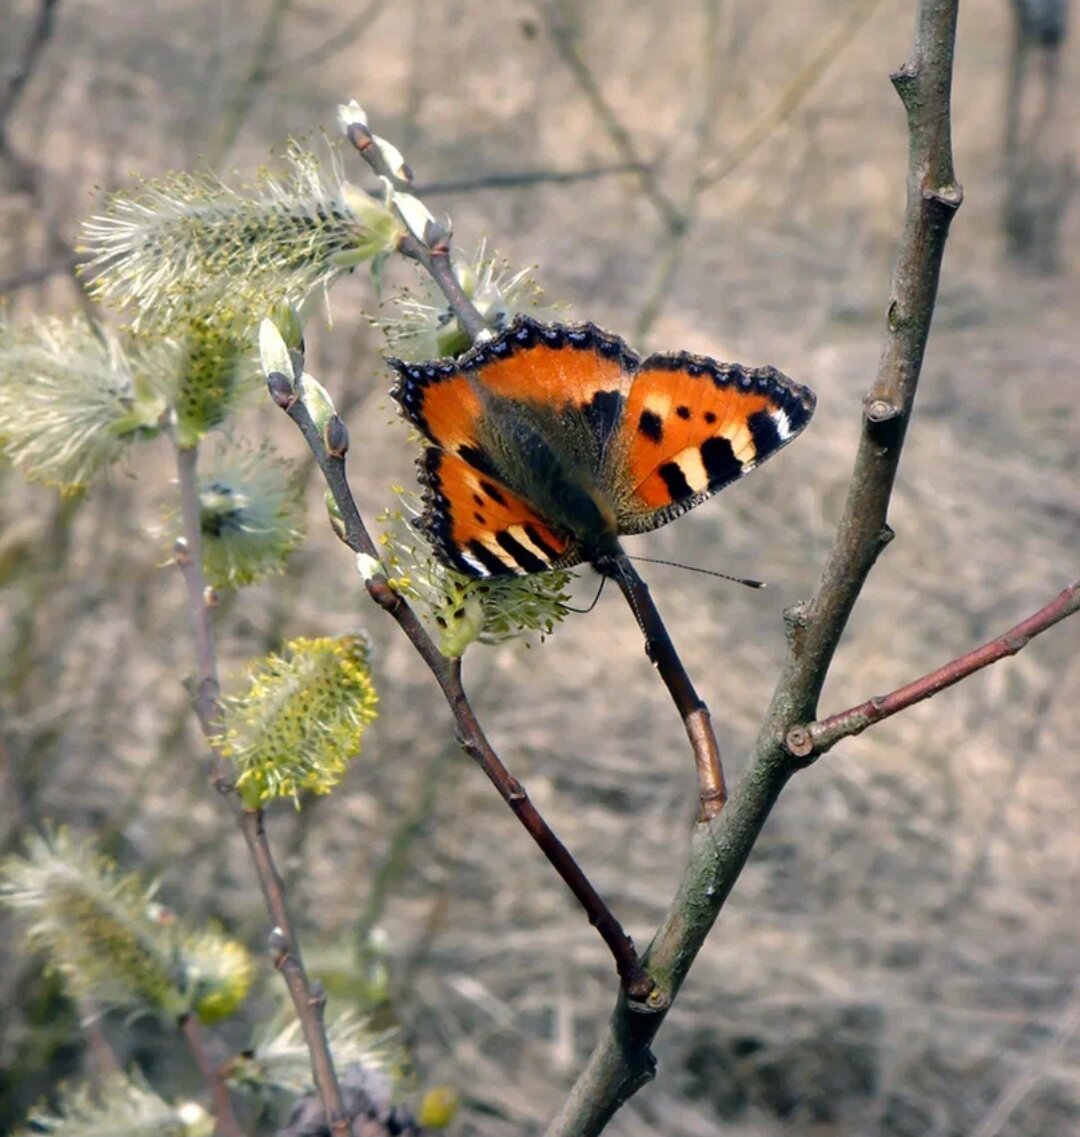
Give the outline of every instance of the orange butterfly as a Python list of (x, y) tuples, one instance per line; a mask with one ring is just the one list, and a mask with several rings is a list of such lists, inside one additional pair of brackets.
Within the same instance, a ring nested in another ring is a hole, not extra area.
[(417, 524), (443, 563), (473, 577), (534, 573), (589, 562), (602, 571), (620, 555), (618, 536), (648, 531), (665, 524), (749, 472), (795, 437), (808, 423), (815, 407), (814, 393), (770, 367), (747, 368), (685, 353), (651, 355), (642, 361), (621, 339), (590, 324), (545, 324), (519, 315), (507, 329), (457, 359), (418, 364), (389, 359), (398, 379), (391, 393), (405, 416), (432, 444), (418, 460), (425, 509)]

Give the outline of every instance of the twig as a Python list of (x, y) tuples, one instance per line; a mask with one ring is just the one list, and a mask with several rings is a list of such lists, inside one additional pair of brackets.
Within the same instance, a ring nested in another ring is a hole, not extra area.
[(841, 52), (867, 22), (881, 4), (883, 0), (860, 0), (852, 9), (845, 20), (822, 41), (816, 52), (767, 109), (750, 125), (742, 136), (730, 149), (707, 167), (703, 179), (706, 186), (711, 187), (729, 175), (758, 149), (794, 112), (823, 77)]
[(505, 189), (547, 184), (562, 185), (594, 180), (630, 173), (639, 174), (648, 168), (636, 161), (577, 170), (562, 171), (554, 170), (540, 170), (494, 173), (470, 178), (429, 183), (416, 187), (414, 192), (421, 196), (431, 196), (444, 194), (470, 192), (491, 189)]
[(1066, 588), (1051, 602), (1034, 614), (996, 638), (884, 696), (875, 697), (859, 705), (807, 725), (794, 727), (787, 733), (787, 745), (793, 754), (803, 759), (822, 755), (843, 739), (860, 733), (872, 725), (938, 693), (980, 670), (1008, 656), (1017, 654), (1033, 638), (1080, 609), (1080, 580)]
[(196, 1015), (187, 1013), (180, 1021), (181, 1029), (202, 1076), (211, 1090), (216, 1121), (216, 1134), (220, 1137), (247, 1137), (241, 1126), (233, 1110), (228, 1088), (207, 1053), (200, 1023)]
[(266, 74), (272, 76), (278, 73), (296, 74), (301, 68), (310, 70), (315, 64), (323, 62), (345, 48), (357, 38), (365, 33), (385, 6), (386, 0), (372, 0), (367, 6), (337, 32), (316, 46), (285, 61), (266, 68)]
[[(427, 271), (442, 292), (461, 327), (473, 342), (490, 331), (490, 326), (464, 292), (451, 265), (450, 233), (441, 226), (429, 223), (422, 240), (409, 231), (399, 240), (398, 251), (405, 257), (416, 261)], [(370, 131), (360, 123), (353, 123), (346, 128), (346, 137), (376, 174), (388, 180), (395, 190), (415, 193), (412, 171), (407, 166), (400, 170), (392, 168)]]
[(23, 49), (19, 62), (10, 72), (6, 85), (0, 95), (0, 153), (6, 151), (6, 131), (8, 120), (18, 103), (53, 33), (55, 16), (60, 0), (39, 0), (37, 16)]
[(911, 59), (892, 79), (907, 111), (910, 136), (907, 209), (893, 281), (885, 348), (876, 380), (865, 403), (862, 435), (848, 496), (835, 541), (812, 600), (788, 613), (789, 652), (751, 761), (723, 811), (711, 822), (695, 825), (683, 879), (644, 961), (658, 988), (656, 1013), (619, 999), (608, 1027), (546, 1134), (550, 1137), (598, 1135), (622, 1104), (654, 1075), (652, 1041), (736, 881), (765, 822), (787, 781), (803, 763), (789, 752), (784, 740), (791, 727), (815, 718), (816, 702), (838, 641), (868, 573), (891, 534), (886, 525), (887, 508), (921, 368), (948, 227), (962, 196), (953, 176), (950, 133), (950, 91), (958, 0), (919, 0)]
[[(460, 660), (447, 660), (427, 634), (415, 612), (391, 586), (381, 571), (367, 578), (366, 588), (373, 600), (394, 618), (435, 677), (453, 713), (458, 743), (477, 763), (577, 899), (613, 955), (624, 988), (633, 999), (645, 998), (651, 988), (632, 942), (588, 878), (530, 800), (523, 786), (509, 773), (486, 738), (461, 682)], [(314, 455), (344, 521), (339, 536), (350, 549), (379, 563), (378, 549), (367, 530), (348, 483), (344, 456), (348, 441), (331, 451), (303, 402), (290, 391), (286, 377), (275, 374), (270, 383), (272, 396), (299, 428)], [(344, 440), (344, 426), (336, 416), (331, 421), (335, 433)]]
[(327, 1125), (334, 1137), (347, 1137), (350, 1125), (333, 1064), (323, 1018), (325, 995), (307, 979), (287, 905), (283, 885), (267, 839), (262, 810), (243, 810), (233, 791), (230, 765), (220, 745), (221, 710), (215, 646), (202, 567), (200, 511), (197, 474), (197, 449), (176, 445), (175, 450), (184, 540), (174, 555), (186, 585), (189, 619), (196, 637), (197, 663), (195, 710), (212, 757), (211, 779), (233, 811), (255, 865), (257, 877), (274, 927), (270, 937), (275, 963), (285, 979), (310, 1053), (315, 1084), (327, 1116)]
[(228, 100), (219, 120), (215, 138), (208, 151), (208, 163), (215, 168), (226, 158), (254, 105), (258, 92), (267, 82), (271, 74), (269, 63), (276, 51), (282, 26), (293, 0), (272, 0), (253, 50), (249, 69), (237, 85), (232, 98)]
[(697, 693), (677, 653), (647, 586), (626, 556), (622, 555), (615, 563), (611, 573), (635, 615), (644, 635), (646, 654), (656, 667), (682, 718), (693, 750), (698, 779), (699, 799), (698, 821), (706, 822), (717, 816), (728, 798), (718, 746), (708, 709)]
[(683, 226), (683, 217), (678, 208), (661, 188), (652, 165), (644, 160), (638, 151), (631, 133), (621, 122), (606, 98), (578, 48), (570, 18), (566, 13), (557, 11), (558, 0), (549, 0), (538, 5), (552, 41), (563, 61), (575, 79), (615, 148), (625, 164), (635, 167), (642, 190), (670, 231), (679, 231)]
[[(784, 89), (769, 108), (758, 117), (727, 152), (711, 163), (705, 163), (706, 146), (710, 143), (710, 135), (699, 138), (697, 171), (679, 209), (685, 224), (673, 229), (669, 226), (659, 250), (651, 284), (636, 323), (636, 334), (640, 342), (645, 340), (663, 309), (697, 215), (700, 200), (704, 193), (736, 170), (792, 115), (827, 72), (831, 64), (881, 4), (883, 0), (861, 0), (852, 10), (845, 21), (827, 36), (809, 61)], [(706, 107), (715, 102), (717, 91), (706, 89)], [(709, 42), (707, 38), (706, 43), (708, 69)], [(715, 121), (715, 111), (706, 121)]]

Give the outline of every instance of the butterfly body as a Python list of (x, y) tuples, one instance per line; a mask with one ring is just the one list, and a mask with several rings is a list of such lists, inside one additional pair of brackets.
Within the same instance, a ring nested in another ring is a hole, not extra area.
[(640, 358), (619, 339), (592, 325), (543, 324), (521, 315), (505, 331), (457, 359), (417, 365), (390, 359), (398, 378), (392, 394), (405, 416), (431, 443), (419, 461), (425, 508), (418, 524), (443, 562), (471, 576), (523, 574), (589, 562), (602, 569), (620, 554), (619, 537), (658, 528), (742, 476), (793, 438), (808, 423), (814, 407), (814, 394), (771, 368), (750, 369), (684, 353)]

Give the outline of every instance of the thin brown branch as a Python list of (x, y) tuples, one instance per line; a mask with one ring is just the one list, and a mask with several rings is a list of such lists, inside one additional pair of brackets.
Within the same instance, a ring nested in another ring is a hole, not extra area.
[(787, 735), (787, 747), (801, 760), (821, 756), (843, 739), (860, 733), (869, 727), (917, 703), (933, 696), (984, 668), (1023, 649), (1030, 640), (1080, 609), (1080, 580), (1066, 588), (1052, 601), (1037, 612), (992, 640), (884, 696), (879, 696), (819, 721), (794, 727)]
[(266, 72), (270, 77), (279, 73), (297, 74), (299, 69), (307, 69), (308, 73), (317, 64), (321, 64), (347, 47), (366, 32), (385, 6), (387, 0), (371, 0), (367, 6), (335, 33), (315, 46), (287, 60), (267, 66)]
[(646, 162), (638, 150), (631, 133), (623, 124), (608, 101), (579, 49), (573, 21), (576, 10), (564, 11), (557, 0), (550, 0), (538, 6), (550, 37), (560, 57), (574, 78), (624, 164), (635, 167), (642, 190), (669, 230), (678, 231), (683, 227), (683, 215), (661, 187), (651, 164)]
[[(705, 192), (735, 171), (761, 147), (794, 113), (825, 75), (834, 61), (881, 4), (883, 0), (860, 0), (842, 23), (829, 34), (803, 68), (780, 93), (774, 101), (746, 130), (734, 145), (716, 160), (706, 163), (706, 151), (711, 142), (711, 133), (704, 134), (699, 126), (697, 171), (679, 209), (684, 223), (677, 228), (668, 227), (660, 243), (650, 285), (636, 322), (636, 334), (639, 341), (644, 341), (662, 312), (698, 214), (700, 201)], [(706, 85), (706, 107), (717, 100), (716, 88)], [(715, 120), (715, 110), (707, 121)]]
[(252, 109), (261, 88), (265, 86), (270, 77), (270, 61), (276, 53), (284, 20), (294, 0), (272, 0), (253, 49), (249, 68), (237, 85), (231, 98), (227, 101), (217, 125), (215, 137), (208, 150), (208, 162), (215, 168), (227, 157)]
[(694, 687), (676, 650), (648, 588), (626, 556), (622, 555), (613, 565), (611, 573), (635, 615), (645, 638), (645, 650), (651, 662), (655, 665), (679, 712), (687, 732), (695, 759), (699, 792), (699, 821), (708, 821), (717, 816), (728, 798), (718, 745), (708, 709)]
[(683, 879), (644, 961), (657, 986), (655, 1013), (620, 998), (607, 1028), (550, 1128), (547, 1137), (583, 1137), (600, 1133), (622, 1104), (654, 1075), (651, 1044), (740, 873), (767, 818), (789, 778), (803, 763), (788, 751), (784, 741), (789, 729), (814, 717), (817, 699), (836, 647), (861, 587), (888, 537), (887, 508), (914, 399), (933, 310), (946, 235), (961, 196), (953, 176), (950, 134), (950, 93), (958, 0), (919, 0), (911, 60), (892, 78), (909, 116), (908, 204), (893, 279), (885, 346), (876, 380), (865, 402), (862, 435), (848, 496), (833, 547), (812, 600), (788, 613), (789, 653), (750, 764), (736, 785), (727, 805), (712, 822), (695, 825)]
[(200, 1023), (196, 1015), (188, 1013), (180, 1021), (181, 1030), (202, 1076), (207, 1083), (211, 1093), (216, 1121), (215, 1134), (219, 1137), (247, 1137), (233, 1110), (228, 1088), (207, 1053)]
[[(450, 660), (443, 656), (408, 603), (392, 589), (384, 573), (376, 573), (367, 580), (367, 590), (374, 601), (394, 618), (435, 677), (452, 711), (457, 739), (464, 750), (477, 763), (581, 905), (611, 952), (624, 989), (634, 1000), (646, 997), (652, 988), (630, 938), (572, 856), (530, 800), (522, 784), (510, 774), (487, 739), (462, 685), (459, 660)], [(348, 484), (343, 446), (331, 452), (303, 402), (284, 390), (277, 375), (270, 392), (301, 431), (318, 464), (340, 512), (342, 525), (339, 536), (350, 549), (379, 562), (378, 549), (370, 536)], [(341, 436), (344, 427), (338, 419), (333, 429)]]
[(202, 564), (201, 513), (197, 475), (198, 449), (176, 445), (175, 450), (184, 539), (173, 554), (186, 586), (189, 619), (196, 638), (197, 659), (195, 709), (212, 758), (211, 780), (232, 808), (256, 868), (256, 874), (273, 924), (272, 941), (275, 963), (285, 979), (311, 1055), (313, 1075), (333, 1135), (347, 1137), (349, 1122), (334, 1067), (323, 1019), (324, 997), (307, 978), (287, 905), (284, 889), (266, 834), (262, 811), (242, 809), (233, 790), (230, 765), (220, 746), (221, 714), (216, 652)]
[(734, 145), (703, 170), (703, 181), (706, 186), (711, 187), (728, 176), (759, 149), (762, 144), (782, 125), (789, 119), (824, 76), (842, 51), (880, 6), (883, 0), (859, 0), (848, 14), (845, 20), (825, 37), (810, 59), (780, 93), (774, 101), (746, 130)]
[(464, 179), (432, 182), (416, 187), (414, 192), (423, 197), (445, 194), (471, 192), (492, 189), (505, 189), (544, 185), (564, 185), (594, 180), (631, 173), (639, 175), (646, 167), (638, 163), (621, 163), (578, 170), (539, 170), (493, 173)]
[(39, 0), (37, 14), (18, 62), (10, 71), (6, 84), (0, 94), (0, 152), (6, 151), (6, 130), (9, 119), (27, 86), (54, 31), (55, 14), (60, 0)]
[(321, 985), (309, 980), (301, 957), (299, 943), (293, 927), (285, 896), (284, 884), (274, 860), (265, 829), (265, 818), (262, 809), (242, 811), (240, 825), (244, 838), (256, 867), (259, 884), (274, 925), (270, 935), (270, 946), (275, 966), (283, 977), (299, 1019), (311, 1059), (314, 1082), (325, 1112), (328, 1127), (333, 1137), (349, 1137), (351, 1127), (326, 1034), (324, 1015), (326, 997)]

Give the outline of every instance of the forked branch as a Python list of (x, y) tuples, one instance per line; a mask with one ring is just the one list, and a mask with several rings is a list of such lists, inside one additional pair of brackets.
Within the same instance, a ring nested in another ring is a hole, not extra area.
[(607, 1028), (548, 1132), (548, 1137), (578, 1137), (600, 1133), (621, 1105), (654, 1074), (651, 1044), (742, 869), (763, 826), (786, 782), (803, 763), (789, 752), (785, 740), (790, 729), (815, 717), (817, 699), (846, 622), (877, 556), (892, 535), (887, 525), (888, 505), (913, 404), (935, 300), (948, 226), (961, 200), (953, 175), (950, 133), (950, 93), (958, 0), (919, 0), (911, 60), (892, 78), (907, 112), (910, 139), (907, 206), (889, 305), (885, 345), (876, 379), (865, 401), (861, 438), (848, 495), (834, 543), (812, 599), (788, 613), (789, 652), (750, 764), (715, 820), (696, 824), (682, 881), (644, 961), (657, 987), (653, 1011), (620, 998)]

